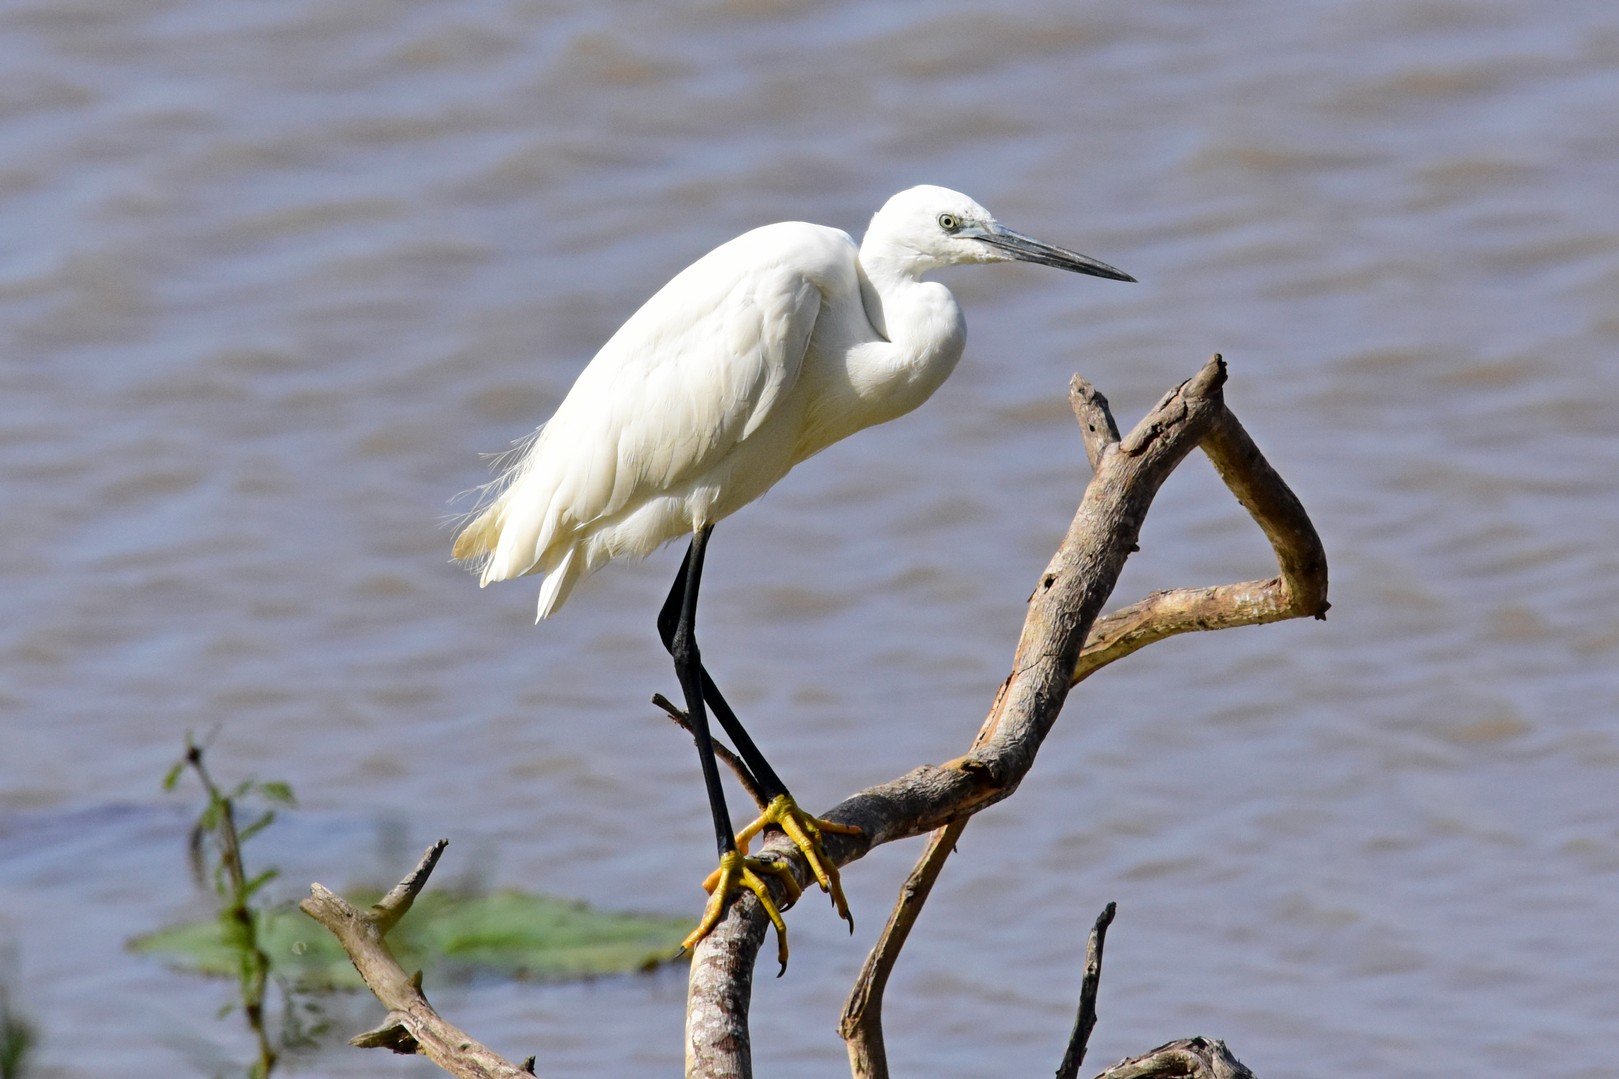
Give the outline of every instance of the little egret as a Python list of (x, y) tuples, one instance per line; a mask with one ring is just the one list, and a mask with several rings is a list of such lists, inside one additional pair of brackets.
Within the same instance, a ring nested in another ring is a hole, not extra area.
[[(643, 556), (670, 540), (690, 536), (690, 548), (656, 622), (682, 688), (712, 812), (720, 857), (704, 914), (684, 946), (691, 947), (716, 925), (730, 896), (744, 886), (756, 893), (775, 926), (783, 970), (787, 954), (784, 925), (760, 873), (776, 874), (795, 898), (798, 886), (782, 864), (744, 856), (751, 837), (776, 824), (795, 842), (842, 918), (850, 919), (835, 866), (821, 849), (820, 832), (859, 832), (803, 813), (724, 700), (701, 663), (694, 622), (706, 547), (714, 524), (762, 495), (796, 464), (863, 428), (894, 419), (920, 406), (954, 370), (964, 350), (965, 323), (951, 292), (922, 275), (954, 265), (1023, 261), (1120, 281), (1135, 280), (1112, 266), (1007, 229), (969, 197), (937, 186), (918, 186), (895, 195), (874, 215), (860, 246), (841, 230), (796, 221), (759, 227), (717, 248), (674, 277), (620, 328), (589, 363), (553, 415), (525, 445), (453, 546), (454, 559), (472, 561), (482, 584), (542, 573), (537, 619), (557, 613), (577, 583), (617, 556)], [(739, 833), (732, 832), (709, 733), (709, 708), (756, 779), (769, 808)]]

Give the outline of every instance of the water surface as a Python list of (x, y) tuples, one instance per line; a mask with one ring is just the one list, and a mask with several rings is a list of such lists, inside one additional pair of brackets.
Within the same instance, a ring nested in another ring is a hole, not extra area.
[[(1029, 589), (1071, 515), (1087, 472), (1063, 394), (1075, 369), (1099, 384), (1127, 425), (1217, 349), (1231, 361), (1230, 403), (1315, 516), (1333, 565), (1332, 619), (1164, 642), (1086, 683), (1018, 795), (973, 823), (907, 954), (888, 1006), (897, 1070), (940, 1076), (1039, 1074), (1062, 1056), (1089, 921), (1116, 899), (1094, 1065), (1194, 1032), (1225, 1038), (1260, 1075), (1471, 1073), (1601, 1075), (1614, 1037), (1619, 911), (1619, 450), (1610, 403), (1619, 389), (1619, 17), (1609, 4), (1451, 2), (901, 5), (692, 2), (657, 5), (12, 0), (0, 6), (0, 590), (0, 926), (17, 992), (40, 1025), (39, 1074), (209, 1074), (248, 1054), (235, 1025), (212, 1018), (225, 988), (183, 979), (121, 949), (127, 937), (201, 908), (184, 872), (185, 799), (156, 791), (187, 730), (213, 730), (216, 770), (291, 781), (303, 808), (255, 843), (283, 871), (282, 894), (400, 871), (431, 838), (452, 838), (446, 872), (666, 912), (697, 912), (712, 843), (693, 754), (646, 699), (675, 688), (651, 626), (679, 553), (603, 573), (538, 629), (527, 583), (480, 590), (447, 560), (452, 496), (485, 481), (481, 461), (544, 418), (597, 345), (662, 281), (711, 246), (757, 223), (802, 217), (855, 231), (892, 191), (923, 181), (965, 189), (1013, 226), (1121, 265), (1143, 281), (1128, 287), (1022, 267), (944, 274), (969, 314), (968, 359), (927, 408), (815, 459), (716, 534), (705, 602), (705, 656), (803, 802), (815, 807), (965, 747), (1005, 672)], [(680, 1068), (682, 977), (675, 973), (574, 987), (446, 986), (433, 1000), (500, 1050), (553, 1074), (670, 1074)], [(836, 1012), (915, 844), (881, 850), (846, 874), (859, 929), (851, 941), (819, 901), (793, 911), (793, 969), (759, 986), (754, 1033), (761, 1075), (842, 1074)], [(1265, 543), (1197, 458), (1162, 495), (1118, 594), (1268, 574)], [(427, 1073), (336, 1046), (305, 1065), (319, 1074)]]

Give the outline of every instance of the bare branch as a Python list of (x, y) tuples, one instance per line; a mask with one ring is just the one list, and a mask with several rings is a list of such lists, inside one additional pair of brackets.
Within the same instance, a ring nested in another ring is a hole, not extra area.
[(533, 1073), (507, 1061), (438, 1015), (422, 994), (420, 974), (407, 975), (384, 941), (386, 933), (403, 916), (426, 883), (448, 841), (441, 840), (428, 849), (414, 870), (369, 911), (361, 911), (318, 883), (311, 885), (311, 896), (302, 901), (299, 907), (338, 938), (369, 989), (390, 1012), (382, 1025), (350, 1041), (360, 1047), (388, 1048), (397, 1053), (426, 1055), (443, 1070), (462, 1079), (516, 1079)]
[[(1170, 393), (1122, 439), (1101, 394), (1079, 378), (1071, 386), (1071, 398), (1095, 472), (1069, 530), (1033, 594), (1011, 671), (969, 753), (944, 765), (923, 767), (847, 799), (822, 816), (861, 827), (861, 837), (827, 836), (827, 854), (842, 865), (879, 844), (949, 826), (948, 843), (938, 836), (921, 859), (890, 920), (849, 998), (841, 1026), (856, 1077), (886, 1077), (880, 1014), (883, 989), (905, 938), (968, 817), (1015, 792), (1074, 684), (1094, 669), (1174, 633), (1325, 613), (1326, 563), (1318, 538), (1299, 504), (1223, 404), (1224, 361), (1217, 355), (1192, 378)], [(1228, 486), (1259, 523), (1276, 550), (1282, 576), (1272, 581), (1158, 594), (1107, 621), (1097, 622), (1160, 485), (1194, 446), (1203, 445)], [(746, 995), (727, 997), (725, 1038), (733, 1053), (711, 1043), (698, 1046), (699, 1030), (688, 1027), (690, 1056), (720, 1061), (718, 1074), (746, 1074)], [(754, 951), (764, 927), (750, 898), (742, 897), (728, 916)], [(689, 1006), (707, 1011), (717, 983), (693, 979)], [(802, 867), (793, 850), (773, 840), (770, 849), (787, 857), (802, 880)], [(734, 947), (732, 936), (716, 934), (698, 952)]]
[[(1217, 357), (1169, 395), (1118, 444), (1102, 438), (1097, 468), (1065, 538), (1034, 592), (1009, 676), (972, 752), (942, 766), (927, 766), (848, 798), (821, 816), (862, 828), (862, 836), (826, 836), (826, 853), (842, 865), (877, 845), (937, 829), (1009, 796), (1017, 788), (1064, 704), (1075, 666), (1096, 614), (1111, 593), (1159, 486), (1225, 412), (1221, 391), (1225, 376), (1224, 362)], [(747, 1074), (747, 1059), (736, 1055), (735, 1027), (726, 1029), (729, 1046), (689, 1043), (689, 1056), (725, 1061), (719, 1074)], [(745, 895), (733, 903), (723, 926), (740, 926), (755, 950), (763, 934), (762, 921), (756, 922), (757, 903)], [(705, 995), (719, 988), (711, 981), (693, 979), (688, 1007), (707, 1014), (721, 1006)], [(697, 947), (699, 963), (707, 952), (736, 946), (731, 933), (715, 933)], [(766, 846), (789, 858), (800, 875), (803, 866), (793, 847), (774, 839)], [(694, 1040), (702, 1031), (687, 1027)], [(734, 998), (725, 1010), (735, 1015)]]
[(854, 1079), (887, 1079), (888, 1070), (881, 1026), (881, 1006), (889, 975), (932, 887), (967, 823), (966, 817), (933, 832), (924, 853), (901, 888), (900, 896), (878, 941), (870, 952), (849, 996), (839, 1026), (839, 1032), (846, 1042)]
[(1088, 1046), (1088, 1041), (1097, 1020), (1096, 1004), (1106, 932), (1116, 913), (1116, 904), (1110, 901), (1095, 921), (1088, 939), (1086, 959), (1077, 1016), (1066, 1053), (1056, 1073), (1056, 1079), (1076, 1079)]
[[(847, 1002), (841, 1026), (856, 1079), (887, 1079), (880, 1006), (889, 975), (935, 881), (971, 815), (1015, 792), (1074, 685), (1094, 671), (1153, 642), (1178, 633), (1326, 614), (1327, 567), (1320, 541), (1298, 500), (1264, 459), (1223, 401), (1224, 362), (1217, 355), (1122, 438), (1103, 396), (1081, 378), (1071, 382), (1070, 397), (1094, 472), (1064, 539), (1034, 590), (1011, 668), (967, 754), (941, 765), (928, 765), (849, 797), (821, 817), (860, 828), (861, 835), (824, 834), (824, 852), (839, 866), (857, 859), (878, 844), (934, 832)], [(1270, 580), (1155, 593), (1111, 615), (1100, 617), (1159, 487), (1194, 447), (1203, 447), (1220, 476), (1264, 531), (1276, 553), (1281, 575)], [(354, 1042), (425, 1054), (453, 1075), (516, 1077), (532, 1073), (532, 1058), (522, 1068), (504, 1060), (438, 1016), (421, 994), (420, 977), (407, 977), (382, 940), (418, 895), (444, 846), (440, 844), (370, 912), (360, 912), (317, 883), (301, 906), (336, 935), (377, 998), (390, 1010), (387, 1023)], [(745, 892), (732, 902), (720, 924), (695, 949), (688, 984), (687, 1075), (751, 1077), (748, 1015), (754, 966), (768, 923), (755, 897)], [(1196, 1038), (1175, 1042), (1109, 1070), (1101, 1079), (1143, 1079), (1150, 1076), (1205, 1076), (1211, 1079), (1252, 1079), (1221, 1042)], [(1077, 1075), (1095, 1018), (1095, 999), (1111, 903), (1092, 932), (1081, 1002), (1062, 1075)], [(810, 874), (795, 846), (773, 834), (758, 853), (784, 863), (805, 887)], [(764, 804), (746, 767), (726, 750), (723, 758), (756, 801)], [(664, 698), (654, 701), (684, 727), (685, 715)]]
[(1328, 570), (1323, 546), (1299, 499), (1272, 468), (1234, 415), (1224, 409), (1201, 444), (1221, 478), (1271, 541), (1281, 573), (1278, 577), (1232, 584), (1157, 592), (1097, 620), (1074, 671), (1075, 684), (1104, 666), (1157, 641), (1186, 632), (1256, 625), (1305, 616), (1326, 618)]

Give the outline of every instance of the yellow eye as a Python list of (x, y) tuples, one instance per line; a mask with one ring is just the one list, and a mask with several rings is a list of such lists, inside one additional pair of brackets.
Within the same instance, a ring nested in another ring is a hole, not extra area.
[(939, 226), (944, 230), (948, 232), (955, 232), (960, 226), (960, 221), (955, 215), (948, 213), (941, 213), (937, 219)]

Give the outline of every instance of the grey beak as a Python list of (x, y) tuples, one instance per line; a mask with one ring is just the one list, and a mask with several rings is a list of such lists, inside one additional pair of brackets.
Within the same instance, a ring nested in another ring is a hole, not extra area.
[(976, 238), (1018, 260), (1118, 281), (1135, 282), (1135, 278), (1103, 262), (1062, 248), (1047, 244), (996, 224), (977, 231)]

